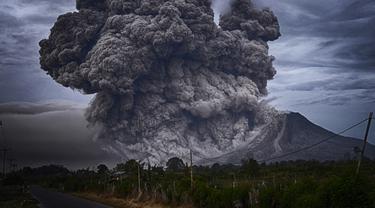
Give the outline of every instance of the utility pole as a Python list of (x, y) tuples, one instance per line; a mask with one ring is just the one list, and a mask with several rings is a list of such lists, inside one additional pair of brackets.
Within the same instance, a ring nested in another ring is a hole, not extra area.
[(15, 161), (14, 159), (9, 158), (8, 161), (9, 170), (7, 171), (12, 171), (12, 166)]
[(138, 193), (140, 197), (141, 194), (141, 183), (140, 168), (140, 162), (138, 162), (138, 172), (137, 170), (138, 174)]
[(236, 176), (234, 172), (232, 174), (232, 189), (236, 188)]
[(3, 152), (3, 176), (5, 179), (6, 175), (6, 156), (8, 151), (9, 153), (10, 149), (6, 148), (4, 148), (0, 150)]
[(6, 148), (5, 137), (4, 139), (3, 130), (3, 123), (0, 119), (0, 137), (2, 137), (3, 141), (3, 145), (5, 146), (1, 149), (0, 150), (2, 153), (3, 151), (3, 176), (5, 179), (6, 175), (6, 160), (7, 152), (11, 151), (10, 150), (9, 148)]
[(193, 161), (192, 154), (192, 150), (190, 147), (190, 174), (191, 186), (191, 190), (193, 190)]
[(17, 160), (13, 159), (8, 159), (9, 166), (9, 170), (10, 172), (14, 172), (15, 170), (16, 165), (15, 162)]
[(366, 146), (367, 144), (368, 136), (370, 128), (373, 115), (373, 112), (370, 112), (367, 125), (366, 130), (365, 136), (364, 139), (363, 146), (361, 150), (360, 158), (359, 159), (357, 168), (356, 173), (356, 177), (358, 176), (363, 158), (365, 151)]

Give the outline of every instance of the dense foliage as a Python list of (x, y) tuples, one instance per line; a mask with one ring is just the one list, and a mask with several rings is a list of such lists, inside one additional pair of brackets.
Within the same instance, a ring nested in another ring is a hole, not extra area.
[(241, 166), (215, 164), (210, 167), (193, 166), (194, 179), (192, 188), (190, 180), (190, 168), (177, 158), (171, 158), (166, 168), (160, 167), (153, 167), (131, 160), (123, 164), (119, 164), (111, 170), (104, 165), (99, 165), (96, 171), (87, 169), (71, 172), (62, 167), (54, 166), (49, 166), (33, 169), (25, 168), (18, 173), (29, 183), (35, 183), (69, 192), (88, 192), (125, 198), (131, 198), (143, 201), (151, 200), (175, 206), (181, 204), (194, 204), (195, 207), (214, 208), (239, 207), (265, 207), (295, 208), (348, 207), (375, 207), (375, 161), (366, 160), (363, 164), (360, 175), (355, 177), (356, 161), (334, 162), (300, 161), (267, 164), (259, 164), (253, 160), (243, 161)]

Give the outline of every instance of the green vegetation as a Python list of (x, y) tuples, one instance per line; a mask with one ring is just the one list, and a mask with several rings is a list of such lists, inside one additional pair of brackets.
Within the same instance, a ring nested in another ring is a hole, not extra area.
[(26, 187), (19, 183), (23, 181), (20, 178), (12, 176), (3, 181), (2, 182), (0, 186), (0, 208), (37, 208), (38, 206), (38, 202), (34, 199), (33, 198), (29, 192), (28, 193), (27, 187)]
[(87, 169), (71, 172), (60, 166), (47, 166), (37, 169), (24, 169), (18, 173), (29, 183), (34, 183), (72, 193), (93, 193), (99, 196), (108, 196), (123, 199), (134, 199), (142, 202), (149, 201), (160, 203), (174, 207), (181, 205), (192, 205), (196, 207), (209, 208), (254, 207), (268, 208), (273, 207), (288, 208), (355, 207), (375, 207), (375, 161), (365, 160), (359, 176), (355, 178), (355, 161), (331, 162), (303, 161), (285, 162), (270, 164), (259, 164), (253, 160), (243, 161), (241, 166), (215, 164), (210, 167), (193, 166), (194, 178), (193, 186), (191, 190), (190, 175), (190, 168), (177, 158), (172, 158), (167, 164), (167, 168), (146, 166), (133, 160), (118, 165), (111, 170), (104, 165), (99, 165), (96, 171)]

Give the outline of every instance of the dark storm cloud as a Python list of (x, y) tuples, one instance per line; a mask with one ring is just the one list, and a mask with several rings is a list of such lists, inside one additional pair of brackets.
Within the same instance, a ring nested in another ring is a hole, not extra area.
[(51, 112), (55, 112), (73, 110), (78, 110), (83, 108), (80, 106), (76, 106), (72, 104), (54, 103), (38, 104), (34, 103), (20, 102), (15, 102), (13, 103), (0, 103), (0, 115), (3, 114), (23, 114), (32, 115), (46, 113)]
[(321, 100), (317, 100), (306, 102), (298, 103), (301, 105), (309, 105), (322, 104), (326, 104), (336, 106), (340, 106), (346, 104), (350, 101), (348, 98), (349, 97), (341, 96), (333, 96), (331, 97), (327, 97)]
[[(375, 60), (375, 26), (375, 0), (332, 0), (328, 1), (318, 0), (314, 1), (306, 0), (292, 0), (288, 1), (268, 0), (258, 0), (257, 6), (268, 6), (273, 9), (280, 20), (282, 35), (282, 39), (271, 46), (271, 52), (276, 58), (276, 67), (279, 73), (275, 81), (271, 83), (270, 88), (271, 96), (276, 96), (281, 93), (278, 100), (273, 101), (281, 106), (283, 102), (290, 106), (337, 105), (343, 105), (356, 102), (358, 107), (364, 103), (374, 102), (373, 90), (375, 90), (374, 78)], [(332, 96), (327, 92), (336, 92)], [(303, 92), (297, 96), (295, 92)]]
[(56, 18), (57, 18), (58, 14), (67, 10), (69, 10), (73, 11), (74, 9), (74, 0), (66, 0), (62, 1), (54, 0), (19, 0), (17, 5), (18, 7), (27, 8), (34, 8), (32, 7), (38, 8), (38, 10), (34, 12), (25, 15), (23, 18), (24, 21), (30, 24), (38, 25), (51, 25)]
[(295, 102), (296, 107), (297, 106), (302, 105), (308, 106), (319, 105), (338, 106), (353, 105), (363, 104), (361, 105), (371, 104), (375, 103), (375, 96), (373, 92), (369, 90), (353, 90), (355, 91), (340, 94), (338, 93), (330, 93), (326, 94), (323, 98), (310, 98)]
[(375, 50), (373, 46), (375, 43), (375, 2), (371, 0), (359, 0), (361, 1), (356, 1), (322, 18), (322, 22), (314, 24), (307, 32), (308, 32), (316, 36), (321, 36), (331, 40), (330, 44), (325, 45), (328, 49), (337, 46), (333, 54), (335, 61), (339, 63), (342, 67), (347, 69), (350, 68), (354, 70), (374, 70), (375, 66), (374, 56), (375, 58)]
[(313, 29), (316, 33), (316, 35), (320, 35), (334, 41), (329, 47), (336, 45), (338, 46), (334, 52), (333, 56), (336, 58), (339, 65), (346, 69), (351, 69), (355, 72), (362, 70), (375, 70), (375, 50), (373, 46), (375, 45), (375, 1), (371, 0), (357, 0), (341, 8), (337, 11), (327, 15), (320, 24), (318, 23)]
[(19, 20), (15, 17), (9, 14), (2, 11), (0, 11), (0, 31), (5, 32), (6, 29), (17, 28), (23, 25), (22, 21)]
[[(374, 40), (364, 40), (354, 41), (349, 45), (344, 45), (338, 48), (336, 54), (335, 52), (335, 57), (339, 59), (340, 60), (344, 60), (345, 65), (344, 67), (348, 69), (352, 69), (356, 71), (361, 70), (368, 70), (375, 71), (375, 49), (374, 47), (375, 43), (375, 38), (374, 39)], [(375, 24), (375, 20), (373, 24), (374, 26)], [(350, 62), (346, 61), (349, 60)]]
[[(77, 107), (67, 106), (65, 107), (60, 104), (39, 105), (33, 104), (27, 104), (27, 108), (24, 103), (11, 103), (2, 105), (0, 109), (4, 110), (4, 106), (8, 105), (7, 109), (14, 107), (6, 114), (0, 114), (0, 118), (3, 122), (3, 127), (6, 145), (12, 149), (9, 157), (17, 159), (20, 166), (29, 165), (42, 165), (52, 163), (65, 165), (72, 168), (80, 168), (90, 166), (94, 166), (100, 163), (105, 163), (110, 164), (120, 159), (102, 149), (100, 144), (92, 140), (98, 130), (87, 128), (87, 123), (84, 118), (84, 110)], [(3, 147), (3, 137), (0, 141), (0, 146)]]
[(294, 84), (287, 87), (288, 90), (304, 91), (325, 90), (331, 90), (335, 91), (350, 90), (371, 89), (375, 89), (375, 83), (373, 78), (361, 78), (353, 79), (353, 76), (352, 78), (340, 79), (335, 78), (331, 79), (313, 81), (302, 83)]
[(23, 28), (26, 24), (26, 23), (14, 16), (10, 14), (0, 10), (0, 31), (1, 31), (0, 35), (1, 39), (0, 56), (0, 69), (3, 73), (7, 65), (18, 65), (21, 63), (29, 63), (31, 60), (34, 64), (36, 62), (26, 57), (25, 55), (30, 52), (29, 48), (32, 40), (37, 37), (31, 35), (26, 35), (27, 33)]
[(38, 52), (39, 48), (38, 43), (41, 38), (48, 36), (49, 28), (53, 23), (61, 12), (74, 11), (74, 0), (62, 1), (32, 0), (2, 0), (0, 3), (0, 95), (0, 102), (21, 101), (31, 102), (50, 99), (70, 99), (87, 102), (88, 98), (78, 95), (69, 89), (65, 89), (47, 79), (47, 76), (40, 70), (40, 66), (38, 62)]

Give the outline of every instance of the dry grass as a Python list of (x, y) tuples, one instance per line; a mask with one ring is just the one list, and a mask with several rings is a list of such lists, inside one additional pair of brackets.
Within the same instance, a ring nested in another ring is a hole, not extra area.
[(83, 198), (93, 201), (94, 201), (117, 208), (193, 208), (193, 206), (191, 205), (174, 206), (161, 204), (156, 202), (150, 201), (146, 202), (142, 202), (132, 199), (127, 200), (107, 195), (99, 195), (95, 193), (76, 193), (73, 195)]

